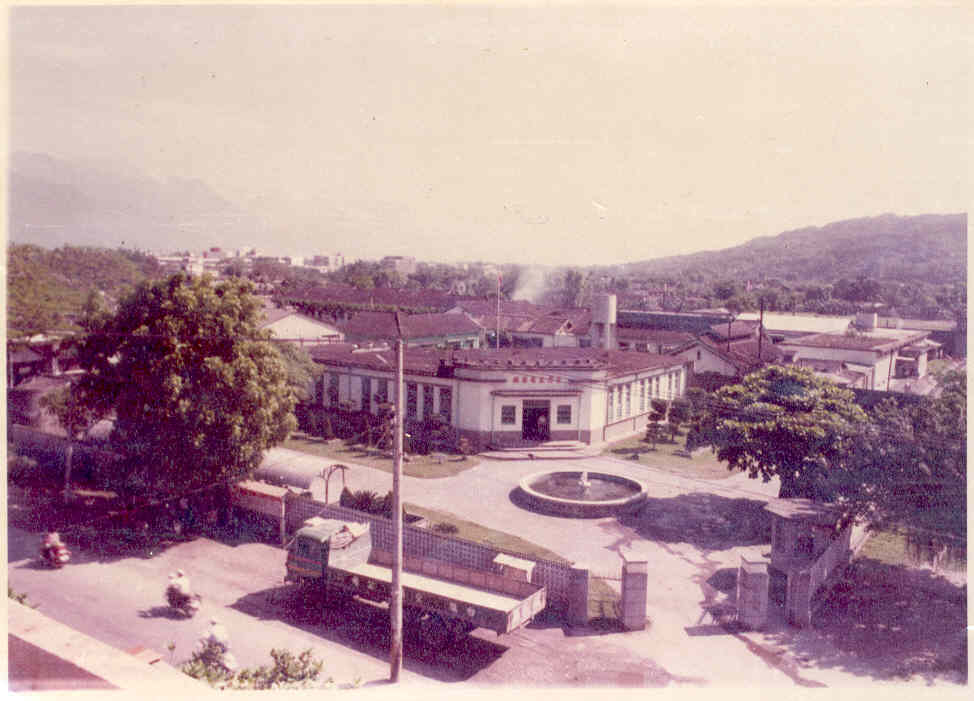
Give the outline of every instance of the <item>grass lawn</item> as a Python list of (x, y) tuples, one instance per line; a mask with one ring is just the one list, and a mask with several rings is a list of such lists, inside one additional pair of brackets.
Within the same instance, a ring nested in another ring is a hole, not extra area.
[[(368, 448), (360, 445), (348, 446), (340, 441), (329, 441), (299, 433), (295, 433), (283, 443), (281, 447), (314, 455), (338, 462), (350, 462), (391, 473), (393, 468), (393, 460), (382, 451)], [(409, 477), (430, 478), (440, 478), (454, 476), (479, 464), (479, 459), (473, 456), (445, 455), (441, 458), (433, 457), (437, 454), (429, 455), (410, 455), (403, 463), (403, 473)]]
[[(911, 547), (903, 534), (885, 531), (878, 531), (870, 536), (857, 554), (857, 558), (871, 559), (887, 565), (915, 567), (923, 563), (924, 558)], [(948, 570), (964, 570), (966, 566), (966, 558), (959, 554), (953, 559), (943, 562), (942, 565)]]
[(685, 447), (685, 437), (678, 435), (675, 443), (667, 442), (658, 442), (654, 451), (650, 443), (644, 442), (642, 433), (607, 445), (602, 451), (603, 455), (632, 459), (635, 462), (679, 475), (707, 479), (725, 479), (735, 473), (727, 469), (726, 462), (718, 461), (715, 455), (708, 449), (696, 451), (691, 458), (677, 453)]
[[(428, 520), (431, 528), (436, 524), (450, 524), (456, 527), (457, 531), (450, 535), (507, 551), (566, 564), (570, 561), (548, 549), (512, 534), (487, 528), (477, 523), (465, 520), (451, 513), (418, 506), (407, 502), (404, 507), (408, 513), (422, 516)], [(619, 618), (618, 610), (619, 594), (602, 580), (597, 578), (590, 578), (589, 589), (588, 614), (590, 619)]]

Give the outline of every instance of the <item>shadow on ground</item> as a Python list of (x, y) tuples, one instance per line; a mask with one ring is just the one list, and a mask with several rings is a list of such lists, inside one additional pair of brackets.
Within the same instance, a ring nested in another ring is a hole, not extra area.
[(704, 492), (695, 492), (668, 498), (649, 498), (637, 512), (619, 516), (619, 523), (633, 529), (643, 538), (665, 543), (687, 543), (704, 550), (722, 550), (733, 547), (771, 543), (771, 516), (764, 509), (765, 501), (742, 498), (732, 498)]
[[(328, 606), (314, 589), (288, 585), (249, 593), (238, 600), (229, 607), (259, 619), (278, 620), (381, 660), (388, 660), (390, 640), (389, 612), (387, 608), (375, 606), (356, 600), (346, 601), (340, 606)], [(509, 648), (474, 636), (467, 636), (439, 650), (431, 650), (408, 626), (404, 631), (403, 649), (404, 655), (403, 666), (409, 671), (442, 681), (454, 682), (468, 679), (498, 659)]]
[[(794, 635), (794, 631), (786, 631), (774, 637), (800, 661), (817, 668), (833, 668), (879, 680), (920, 678), (928, 684), (946, 681), (967, 683), (967, 586), (958, 586), (929, 570), (901, 565), (891, 565), (864, 558), (854, 561), (843, 577), (821, 601), (813, 622), (815, 635)], [(820, 645), (823, 638), (830, 646)]]

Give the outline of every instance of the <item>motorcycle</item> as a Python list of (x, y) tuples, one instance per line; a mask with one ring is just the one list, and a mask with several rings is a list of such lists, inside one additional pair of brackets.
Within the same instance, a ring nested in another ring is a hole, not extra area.
[(198, 594), (185, 594), (172, 586), (166, 588), (166, 599), (169, 606), (186, 617), (191, 618), (197, 613), (201, 606), (201, 596)]
[(59, 569), (65, 565), (70, 559), (70, 551), (63, 543), (58, 545), (46, 545), (41, 547), (41, 558), (44, 563), (53, 568)]

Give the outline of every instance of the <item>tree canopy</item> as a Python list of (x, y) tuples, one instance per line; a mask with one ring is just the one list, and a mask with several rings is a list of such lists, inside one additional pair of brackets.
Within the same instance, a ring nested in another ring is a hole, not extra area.
[(79, 383), (80, 395), (94, 408), (112, 407), (116, 418), (112, 438), (119, 451), (127, 457), (128, 475), (117, 477), (123, 489), (169, 492), (175, 488), (236, 481), (249, 475), (259, 464), (264, 450), (283, 441), (296, 424), (293, 414), (295, 396), (289, 385), (285, 365), (268, 332), (258, 330), (260, 302), (251, 295), (251, 283), (236, 278), (215, 284), (208, 276), (190, 278), (180, 273), (158, 283), (145, 283), (121, 300), (116, 313), (94, 312), (83, 321), (88, 333), (79, 344), (79, 360), (88, 373)]
[(874, 527), (902, 531), (918, 540), (930, 540), (952, 546), (966, 541), (966, 373), (950, 372), (941, 380), (941, 396), (900, 405), (893, 399), (887, 399), (872, 410), (869, 423), (862, 430), (853, 445), (847, 467), (839, 486), (847, 510), (852, 514), (866, 517)]
[(852, 440), (867, 417), (850, 392), (816, 376), (807, 368), (770, 366), (745, 377), (740, 384), (724, 386), (715, 392), (702, 421), (702, 434), (716, 451), (719, 459), (728, 461), (729, 469), (745, 470), (753, 478), (761, 477), (766, 481), (777, 476), (781, 482), (779, 497), (804, 497), (822, 500), (831, 499), (834, 486), (830, 473), (841, 465)]

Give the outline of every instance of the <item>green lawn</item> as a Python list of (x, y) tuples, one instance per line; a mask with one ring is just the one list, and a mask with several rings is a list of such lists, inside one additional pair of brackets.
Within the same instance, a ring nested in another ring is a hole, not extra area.
[(635, 436), (608, 444), (602, 451), (603, 455), (630, 459), (635, 462), (679, 475), (707, 479), (724, 479), (735, 473), (727, 469), (726, 462), (719, 461), (709, 449), (696, 451), (691, 458), (677, 453), (685, 447), (685, 437), (678, 435), (675, 442), (659, 442), (653, 450), (652, 444), (643, 441), (643, 434)]
[[(451, 524), (457, 528), (453, 536), (507, 551), (566, 564), (570, 561), (548, 549), (512, 534), (488, 528), (478, 523), (468, 521), (450, 513), (406, 503), (405, 508), (408, 513), (422, 516), (428, 520), (431, 530), (435, 524)], [(588, 606), (590, 619), (602, 619), (619, 618), (618, 609), (619, 595), (601, 579), (590, 577)]]
[[(924, 556), (910, 546), (906, 537), (900, 533), (885, 531), (879, 531), (872, 534), (859, 551), (856, 557), (876, 560), (882, 563), (895, 566), (900, 565), (914, 567), (923, 564)], [(962, 570), (966, 568), (966, 558), (962, 555), (956, 555), (954, 558), (943, 562), (942, 566), (951, 570)]]
[[(285, 448), (310, 454), (338, 462), (350, 462), (386, 472), (391, 473), (393, 468), (393, 460), (383, 451), (367, 448), (361, 445), (349, 446), (340, 441), (327, 441), (296, 432), (281, 445)], [(473, 456), (444, 455), (439, 458), (429, 455), (410, 455), (403, 463), (403, 473), (409, 477), (430, 478), (440, 478), (454, 476), (479, 464), (479, 459)]]

